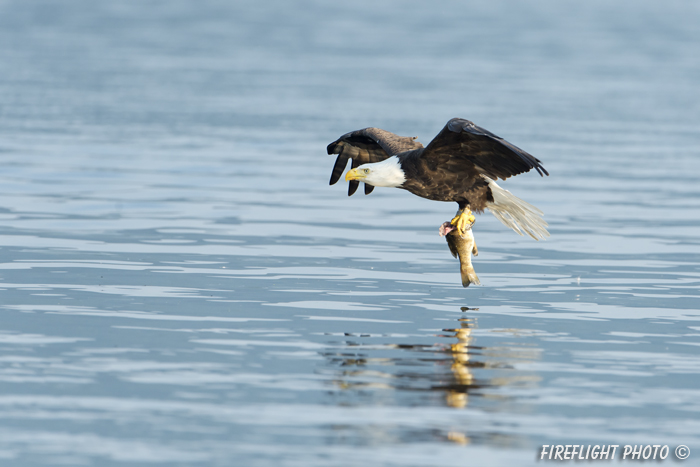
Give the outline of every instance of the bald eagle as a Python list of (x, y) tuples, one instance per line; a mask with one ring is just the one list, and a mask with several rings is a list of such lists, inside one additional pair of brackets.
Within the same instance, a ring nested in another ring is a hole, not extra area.
[(364, 182), (364, 194), (370, 194), (375, 186), (401, 188), (429, 200), (457, 202), (459, 207), (451, 223), (463, 235), (475, 221), (472, 211), (480, 213), (487, 208), (503, 223), (521, 235), (525, 233), (536, 240), (549, 236), (542, 211), (520, 199), (498, 185), (496, 181), (535, 169), (541, 175), (549, 175), (537, 158), (490, 132), (465, 119), (452, 118), (426, 148), (413, 137), (402, 137), (379, 128), (366, 128), (345, 134), (327, 146), (328, 155), (338, 154), (330, 179), (330, 186), (337, 182), (345, 169), (348, 159), (352, 159), (352, 167), (345, 178), (349, 183), (349, 197), (356, 192), (360, 182)]

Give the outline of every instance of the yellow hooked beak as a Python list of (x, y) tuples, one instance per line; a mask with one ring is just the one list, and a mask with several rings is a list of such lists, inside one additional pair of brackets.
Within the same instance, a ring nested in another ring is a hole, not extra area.
[(364, 170), (352, 169), (347, 172), (345, 179), (346, 181), (355, 180), (361, 180), (365, 178), (366, 178), (366, 174)]

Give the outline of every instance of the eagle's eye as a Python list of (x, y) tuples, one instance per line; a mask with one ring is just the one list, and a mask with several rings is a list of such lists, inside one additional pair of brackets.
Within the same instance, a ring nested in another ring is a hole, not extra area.
[(370, 170), (371, 169), (366, 168), (362, 171), (366, 174), (369, 174)]

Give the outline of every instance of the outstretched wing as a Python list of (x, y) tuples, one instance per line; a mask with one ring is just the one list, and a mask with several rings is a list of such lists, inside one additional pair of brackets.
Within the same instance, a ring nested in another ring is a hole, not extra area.
[[(366, 163), (379, 162), (397, 154), (410, 150), (422, 148), (422, 144), (416, 141), (414, 137), (402, 137), (387, 131), (376, 128), (366, 128), (345, 134), (337, 140), (327, 146), (328, 154), (338, 154), (330, 179), (330, 186), (337, 182), (347, 166), (348, 159), (352, 159), (352, 169)], [(348, 196), (354, 194), (359, 185), (359, 181), (353, 180), (349, 182)], [(371, 193), (374, 187), (365, 183), (365, 194)]]
[(440, 165), (444, 164), (467, 163), (473, 164), (479, 172), (493, 179), (505, 179), (511, 176), (530, 171), (533, 167), (542, 176), (548, 173), (541, 164), (540, 160), (505, 140), (465, 119), (452, 118), (439, 134), (428, 145), (421, 155), (421, 159), (429, 160)]

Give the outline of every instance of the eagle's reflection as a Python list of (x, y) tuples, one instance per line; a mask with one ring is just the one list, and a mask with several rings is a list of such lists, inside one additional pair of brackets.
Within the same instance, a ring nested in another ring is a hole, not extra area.
[[(536, 384), (539, 379), (533, 372), (527, 370), (527, 363), (540, 359), (540, 349), (525, 339), (533, 332), (511, 329), (479, 329), (477, 319), (468, 313), (479, 310), (462, 307), (464, 314), (453, 322), (456, 326), (413, 336), (345, 334), (344, 350), (325, 354), (332, 366), (333, 382), (341, 391), (335, 394), (346, 404), (392, 404), (416, 406), (442, 405), (456, 409), (474, 408), (489, 410), (510, 410), (518, 389)], [(460, 430), (446, 429), (442, 438), (458, 444), (469, 444), (473, 438)], [(419, 342), (412, 344), (404, 342), (412, 338)]]
[(456, 408), (465, 408), (468, 402), (468, 392), (474, 381), (473, 373), (470, 367), (470, 344), (473, 339), (472, 334), (472, 327), (476, 322), (470, 318), (460, 318), (459, 321), (462, 327), (454, 329), (446, 329), (443, 331), (453, 332), (457, 342), (450, 345), (449, 352), (453, 360), (451, 366), (451, 370), (455, 380), (454, 384), (450, 387), (446, 388), (446, 402), (448, 406)]

